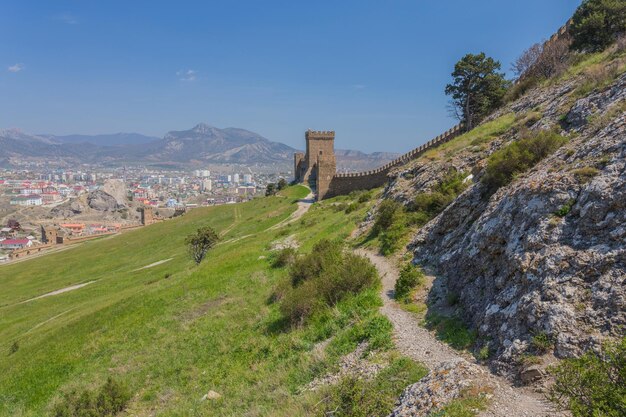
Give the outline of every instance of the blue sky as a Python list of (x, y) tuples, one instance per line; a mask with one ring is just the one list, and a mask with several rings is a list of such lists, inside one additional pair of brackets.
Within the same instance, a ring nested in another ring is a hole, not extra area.
[(305, 129), (336, 130), (336, 147), (369, 151), (405, 152), (456, 124), (446, 110), (447, 97), (442, 94), (455, 62), (466, 53), (483, 51), (502, 62), (504, 71), (527, 46), (548, 37), (572, 15), (580, 0), (528, 0), (522, 1), (468, 0), (242, 1), (128, 1), (63, 0), (49, 1), (3, 0), (0, 9), (0, 128), (17, 127), (29, 132), (54, 134), (132, 132), (161, 136), (170, 130), (184, 130), (202, 121), (218, 127), (239, 127), (255, 131), (270, 139), (302, 148)]

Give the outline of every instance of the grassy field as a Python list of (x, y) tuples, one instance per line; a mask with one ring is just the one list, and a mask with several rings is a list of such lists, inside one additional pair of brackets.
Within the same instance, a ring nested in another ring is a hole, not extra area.
[[(354, 349), (358, 342), (369, 337), (368, 326), (380, 319), (377, 307), (380, 302), (376, 289), (368, 290), (313, 318), (308, 326), (292, 330), (281, 328), (278, 308), (268, 300), (277, 281), (285, 276), (286, 270), (272, 268), (268, 260), (270, 243), (293, 235), (305, 252), (320, 238), (346, 239), (370, 203), (363, 203), (348, 215), (330, 202), (314, 206), (301, 220), (274, 230), (268, 229), (286, 218), (296, 209), (295, 200), (305, 196), (309, 190), (299, 186), (289, 188), (280, 195), (240, 204), (193, 210), (184, 216), (114, 237), (88, 242), (75, 248), (0, 268), (0, 416), (45, 416), (64, 391), (100, 386), (110, 375), (127, 384), (133, 395), (127, 410), (129, 415), (184, 415), (247, 416), (316, 414), (313, 395), (300, 395), (301, 386), (333, 368), (341, 355)], [(185, 253), (184, 237), (205, 224), (225, 233), (220, 244), (209, 253), (206, 260), (197, 268)], [(26, 301), (46, 293), (90, 281), (96, 281), (77, 290), (30, 301)], [(210, 389), (222, 394), (221, 400), (200, 400)], [(321, 353), (315, 347), (317, 342), (333, 337), (330, 345)], [(144, 269), (138, 269), (169, 258), (168, 262)]]

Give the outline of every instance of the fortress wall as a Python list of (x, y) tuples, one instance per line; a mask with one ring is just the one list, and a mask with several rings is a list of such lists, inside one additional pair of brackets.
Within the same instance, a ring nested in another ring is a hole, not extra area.
[(370, 171), (357, 173), (339, 173), (334, 176), (330, 182), (327, 192), (318, 195), (318, 199), (328, 198), (334, 196), (346, 194), (356, 190), (367, 190), (385, 185), (388, 180), (388, 173), (394, 168), (405, 164), (419, 157), (427, 151), (451, 140), (458, 136), (462, 133), (462, 126), (459, 124), (426, 143), (404, 154), (392, 161), (376, 169)]

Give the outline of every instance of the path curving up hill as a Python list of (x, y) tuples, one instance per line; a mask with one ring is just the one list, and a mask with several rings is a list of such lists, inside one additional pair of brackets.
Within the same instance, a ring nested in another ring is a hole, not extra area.
[[(540, 394), (533, 392), (529, 388), (515, 387), (507, 380), (492, 374), (484, 367), (476, 363), (471, 359), (464, 356), (439, 340), (430, 332), (421, 326), (413, 313), (407, 312), (399, 307), (393, 298), (395, 283), (399, 275), (398, 269), (386, 258), (370, 251), (359, 249), (356, 253), (369, 259), (376, 267), (382, 280), (382, 296), (383, 304), (380, 311), (392, 322), (394, 329), (394, 342), (401, 353), (424, 364), (431, 370), (444, 366), (456, 366), (461, 364), (474, 370), (480, 383), (493, 388), (493, 396), (490, 400), (490, 407), (481, 413), (480, 417), (540, 417), (567, 416), (568, 414), (559, 412)], [(407, 416), (416, 414), (395, 411), (391, 416)]]

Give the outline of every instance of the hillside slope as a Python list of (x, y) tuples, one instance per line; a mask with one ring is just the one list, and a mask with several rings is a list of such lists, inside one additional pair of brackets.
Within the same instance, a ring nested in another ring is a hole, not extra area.
[[(381, 346), (391, 347), (389, 326), (379, 312), (378, 288), (371, 288), (344, 299), (331, 309), (322, 309), (304, 325), (291, 328), (285, 324), (274, 294), (287, 277), (287, 269), (273, 266), (274, 246), (297, 245), (304, 254), (323, 238), (345, 240), (371, 204), (362, 200), (348, 216), (342, 208), (347, 198), (315, 206), (295, 222), (286, 221), (297, 208), (296, 199), (304, 197), (310, 190), (297, 185), (277, 195), (240, 204), (194, 209), (183, 216), (113, 237), (93, 241), (19, 263), (0, 266), (0, 412), (0, 416), (48, 416), (69, 392), (98, 389), (109, 376), (126, 384), (131, 395), (124, 415), (201, 415), (222, 416), (245, 415), (270, 416), (322, 415), (326, 406), (321, 394), (306, 387), (316, 379), (342, 370), (342, 357), (359, 347), (374, 363), (368, 367), (377, 372), (388, 363), (392, 370), (400, 366), (406, 377), (394, 376), (396, 389), (384, 395), (388, 411), (403, 386), (420, 378), (423, 369), (383, 350), (380, 354), (367, 349), (367, 340), (374, 340)], [(213, 226), (223, 237), (201, 265), (195, 266), (187, 254), (184, 238), (200, 226)]]
[[(396, 171), (394, 179), (386, 190), (386, 197), (400, 201), (410, 208), (416, 196), (436, 187), (450, 170), (463, 173), (470, 186), (442, 212), (418, 231), (410, 245), (416, 263), (429, 267), (437, 276), (429, 298), (435, 304), (447, 298), (459, 302), (451, 308), (479, 334), (474, 349), (485, 347), (491, 354), (491, 365), (500, 372), (516, 374), (524, 356), (543, 356), (543, 364), (553, 362), (546, 352), (562, 358), (575, 356), (588, 349), (597, 349), (606, 338), (621, 337), (626, 323), (626, 148), (626, 81), (624, 52), (612, 51), (593, 55), (570, 69), (564, 76), (546, 83), (499, 110), (476, 129), (428, 153), (415, 162)], [(569, 140), (565, 145), (510, 183), (491, 193), (482, 180), (489, 156), (519, 139), (547, 130), (555, 130)], [(538, 350), (537, 337), (549, 343), (548, 350)]]

